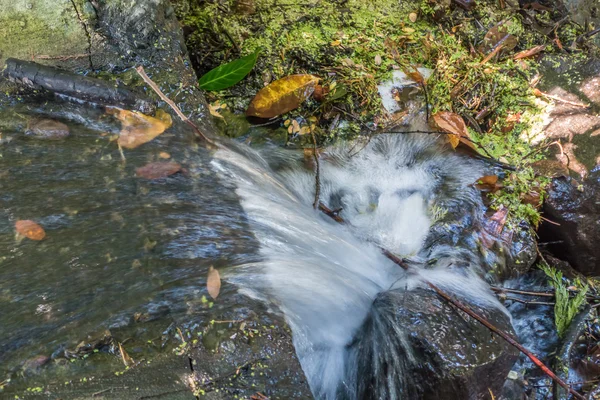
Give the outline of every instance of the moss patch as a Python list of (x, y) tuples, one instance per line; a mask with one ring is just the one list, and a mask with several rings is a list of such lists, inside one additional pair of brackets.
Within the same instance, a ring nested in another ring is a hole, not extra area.
[[(515, 166), (517, 170), (505, 176), (504, 189), (491, 196), (492, 208), (509, 208), (509, 223), (525, 219), (537, 225), (541, 217), (533, 204), (524, 201), (537, 193), (542, 197), (547, 179), (535, 175), (530, 165), (544, 155), (532, 151), (528, 138), (535, 135), (542, 109), (530, 85), (537, 72), (537, 61), (513, 59), (515, 53), (541, 44), (546, 52), (562, 52), (561, 47), (572, 46), (575, 56), (583, 52), (571, 45), (582, 32), (579, 26), (570, 22), (560, 11), (500, 8), (497, 1), (483, 0), (468, 12), (450, 2), (424, 0), (417, 2), (346, 0), (327, 2), (292, 0), (279, 4), (264, 0), (241, 0), (188, 2), (180, 0), (175, 8), (184, 25), (192, 61), (200, 75), (220, 64), (250, 53), (260, 46), (264, 49), (255, 69), (247, 79), (233, 88), (209, 96), (228, 102), (233, 109), (242, 112), (254, 94), (268, 82), (290, 74), (309, 73), (322, 77), (324, 86), (333, 84), (346, 87), (348, 94), (331, 102), (319, 103), (312, 100), (283, 119), (318, 116), (317, 137), (321, 144), (342, 138), (351, 138), (369, 131), (369, 127), (385, 128), (389, 121), (377, 93), (377, 84), (389, 77), (394, 69), (410, 71), (417, 67), (429, 67), (435, 71), (426, 84), (431, 111), (451, 111), (461, 115), (468, 124), (471, 137), (482, 149), (481, 153)], [(487, 32), (501, 22), (515, 39), (515, 45), (489, 56), (494, 46), (486, 48), (484, 39)], [(330, 131), (331, 122), (339, 115), (348, 122), (341, 127)], [(309, 143), (290, 136), (302, 145)]]

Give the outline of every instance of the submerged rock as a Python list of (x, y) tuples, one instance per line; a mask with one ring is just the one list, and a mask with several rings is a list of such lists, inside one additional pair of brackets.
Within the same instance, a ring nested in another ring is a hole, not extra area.
[[(499, 394), (509, 372), (517, 358), (518, 351), (479, 323), (441, 299), (432, 291), (423, 288), (410, 291), (395, 290), (383, 293), (376, 299), (373, 307), (376, 311), (368, 319), (362, 329), (363, 337), (357, 346), (359, 357), (357, 376), (358, 388), (357, 399), (381, 399), (386, 398), (464, 400), (485, 398), (491, 393)], [(509, 316), (500, 309), (483, 308), (470, 304), (474, 311), (505, 332), (514, 335)], [(398, 331), (399, 326), (407, 333), (399, 335), (389, 333)]]
[(540, 229), (541, 242), (549, 242), (548, 249), (561, 258), (566, 260), (577, 270), (586, 275), (600, 275), (600, 248), (597, 243), (600, 236), (600, 202), (600, 167), (595, 167), (581, 186), (569, 178), (561, 177), (555, 178), (548, 190), (548, 196), (544, 206), (544, 214), (550, 220), (558, 224), (543, 223)]
[(39, 139), (50, 140), (58, 140), (66, 138), (70, 135), (70, 131), (68, 126), (58, 121), (50, 119), (42, 119), (33, 121), (25, 132), (25, 134), (31, 137)]

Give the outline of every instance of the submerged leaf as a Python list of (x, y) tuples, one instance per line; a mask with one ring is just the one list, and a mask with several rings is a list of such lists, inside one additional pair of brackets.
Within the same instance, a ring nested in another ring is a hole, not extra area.
[(139, 168), (136, 168), (136, 175), (143, 178), (150, 179), (157, 179), (169, 176), (181, 171), (181, 165), (175, 162), (153, 162)]
[(199, 85), (201, 89), (212, 91), (216, 91), (225, 89), (234, 85), (248, 75), (253, 68), (260, 52), (258, 48), (254, 53), (217, 67), (208, 72), (201, 77), (199, 81)]
[(220, 276), (218, 270), (211, 266), (210, 266), (208, 274), (207, 283), (207, 289), (209, 294), (213, 299), (217, 298), (220, 292), (221, 284)]
[(118, 343), (119, 349), (120, 354), (123, 362), (126, 367), (130, 367), (134, 365), (135, 363), (133, 359), (131, 358), (125, 350), (121, 343)]
[(18, 220), (15, 224), (15, 228), (17, 233), (30, 239), (38, 241), (45, 239), (45, 232), (43, 228), (38, 224), (31, 220)]
[(319, 78), (313, 75), (307, 74), (301, 74), (284, 77), (273, 82), (259, 91), (250, 104), (245, 115), (263, 118), (272, 118), (295, 109), (299, 106), (312, 95)]
[(122, 148), (132, 149), (150, 141), (162, 133), (171, 126), (172, 122), (170, 115), (162, 110), (157, 111), (156, 117), (150, 117), (139, 112), (126, 110), (118, 108), (108, 108), (107, 113), (112, 114), (121, 121), (122, 128), (119, 136), (118, 143)]

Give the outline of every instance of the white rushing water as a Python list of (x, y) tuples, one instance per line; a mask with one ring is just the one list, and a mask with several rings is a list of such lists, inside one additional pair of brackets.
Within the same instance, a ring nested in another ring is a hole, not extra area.
[[(304, 167), (298, 152), (268, 149), (260, 153), (240, 146), (236, 151), (221, 149), (216, 152), (212, 166), (226, 182), (233, 182), (254, 233), (260, 244), (261, 262), (232, 268), (226, 278), (247, 295), (264, 300), (276, 311), (283, 313), (293, 332), (295, 349), (316, 398), (335, 399), (341, 386), (351, 393), (355, 385), (347, 349), (367, 316), (377, 295), (392, 288), (408, 290), (422, 285), (423, 277), (459, 296), (470, 295), (470, 301), (489, 307), (502, 307), (476, 273), (477, 267), (452, 271), (450, 259), (461, 255), (445, 248), (426, 248), (425, 243), (432, 227), (445, 210), (464, 202), (481, 202), (480, 197), (467, 187), (481, 177), (481, 165), (459, 156), (440, 145), (434, 135), (377, 135), (365, 147), (348, 144), (328, 149), (321, 157), (321, 201), (332, 208), (340, 208), (347, 225), (341, 226), (313, 208), (315, 181), (313, 169)], [(422, 263), (436, 255), (437, 263), (431, 268), (410, 276), (382, 254), (379, 246)], [(393, 334), (403, 336), (400, 326)]]

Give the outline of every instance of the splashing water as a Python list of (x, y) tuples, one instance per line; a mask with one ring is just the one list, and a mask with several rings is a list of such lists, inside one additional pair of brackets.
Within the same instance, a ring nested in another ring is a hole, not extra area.
[[(450, 215), (463, 209), (478, 210), (482, 208), (480, 196), (469, 186), (481, 176), (482, 165), (445, 150), (432, 135), (382, 135), (374, 138), (363, 148), (347, 144), (327, 149), (320, 161), (321, 200), (331, 208), (342, 208), (342, 215), (348, 224), (342, 227), (312, 208), (315, 189), (314, 171), (303, 164), (297, 153), (268, 148), (259, 153), (241, 146), (234, 151), (223, 149), (216, 152), (212, 165), (225, 182), (233, 182), (254, 233), (261, 245), (262, 261), (232, 268), (226, 278), (240, 287), (245, 294), (263, 300), (285, 316), (293, 332), (295, 347), (315, 398), (358, 398), (356, 372), (360, 356), (350, 346), (370, 313), (375, 324), (384, 323), (385, 315), (373, 309), (375, 298), (389, 290), (413, 290), (427, 280), (460, 297), (465, 297), (464, 288), (469, 287), (469, 301), (483, 307), (503, 309), (480, 276), (481, 272), (475, 256), (465, 257), (465, 252), (444, 244), (433, 232), (432, 227), (444, 225), (439, 221), (440, 210)], [(390, 346), (398, 347), (398, 369), (414, 360), (402, 327), (392, 326), (393, 331), (383, 332), (386, 343), (379, 343), (380, 351), (390, 351)], [(381, 253), (380, 246), (428, 267), (406, 273)], [(389, 398), (401, 398), (402, 388), (390, 388), (385, 395)]]

